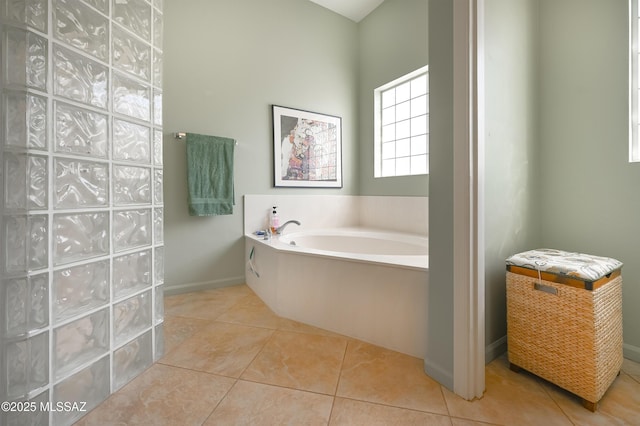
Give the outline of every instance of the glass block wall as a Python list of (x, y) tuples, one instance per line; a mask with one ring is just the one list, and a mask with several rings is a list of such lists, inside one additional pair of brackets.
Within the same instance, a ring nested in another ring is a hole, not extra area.
[(28, 413), (0, 413), (0, 424), (71, 424), (86, 412), (75, 410), (47, 410), (47, 404), (83, 402), (82, 408), (88, 411), (153, 363), (163, 353), (163, 279), (162, 58), (162, 0), (0, 0), (1, 67), (0, 238), (0, 319), (0, 401), (33, 401), (38, 409)]

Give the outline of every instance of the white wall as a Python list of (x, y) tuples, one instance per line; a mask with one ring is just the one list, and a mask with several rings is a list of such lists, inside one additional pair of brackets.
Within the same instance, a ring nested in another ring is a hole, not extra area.
[(291, 224), (288, 232), (310, 229), (341, 227), (365, 227), (428, 236), (428, 197), (363, 196), (319, 195), (270, 195), (248, 194), (244, 196), (244, 234), (251, 234), (268, 226), (271, 206), (277, 206), (278, 215), (281, 225), (289, 220), (298, 220), (302, 225)]

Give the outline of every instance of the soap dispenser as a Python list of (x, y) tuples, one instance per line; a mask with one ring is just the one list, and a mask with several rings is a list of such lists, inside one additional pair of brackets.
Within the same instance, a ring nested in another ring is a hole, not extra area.
[(272, 234), (276, 234), (279, 226), (279, 220), (278, 215), (276, 210), (278, 206), (273, 206), (272, 213), (270, 219), (270, 225), (272, 233)]

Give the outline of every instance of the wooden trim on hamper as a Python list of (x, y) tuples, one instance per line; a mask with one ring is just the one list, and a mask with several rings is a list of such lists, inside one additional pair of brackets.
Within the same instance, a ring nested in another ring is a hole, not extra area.
[(603, 277), (595, 281), (586, 281), (578, 278), (550, 273), (513, 265), (507, 265), (507, 271), (520, 275), (536, 278), (540, 277), (542, 280), (570, 286), (576, 288), (585, 289), (590, 291), (595, 290), (621, 275), (621, 269), (618, 269)]

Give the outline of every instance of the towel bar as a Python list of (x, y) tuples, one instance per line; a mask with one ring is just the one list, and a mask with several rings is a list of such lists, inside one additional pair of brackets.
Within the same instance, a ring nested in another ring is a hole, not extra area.
[[(185, 132), (175, 132), (174, 135), (175, 139), (180, 140), (182, 140), (186, 138), (187, 133)], [(238, 144), (237, 140), (235, 143), (236, 147)]]

